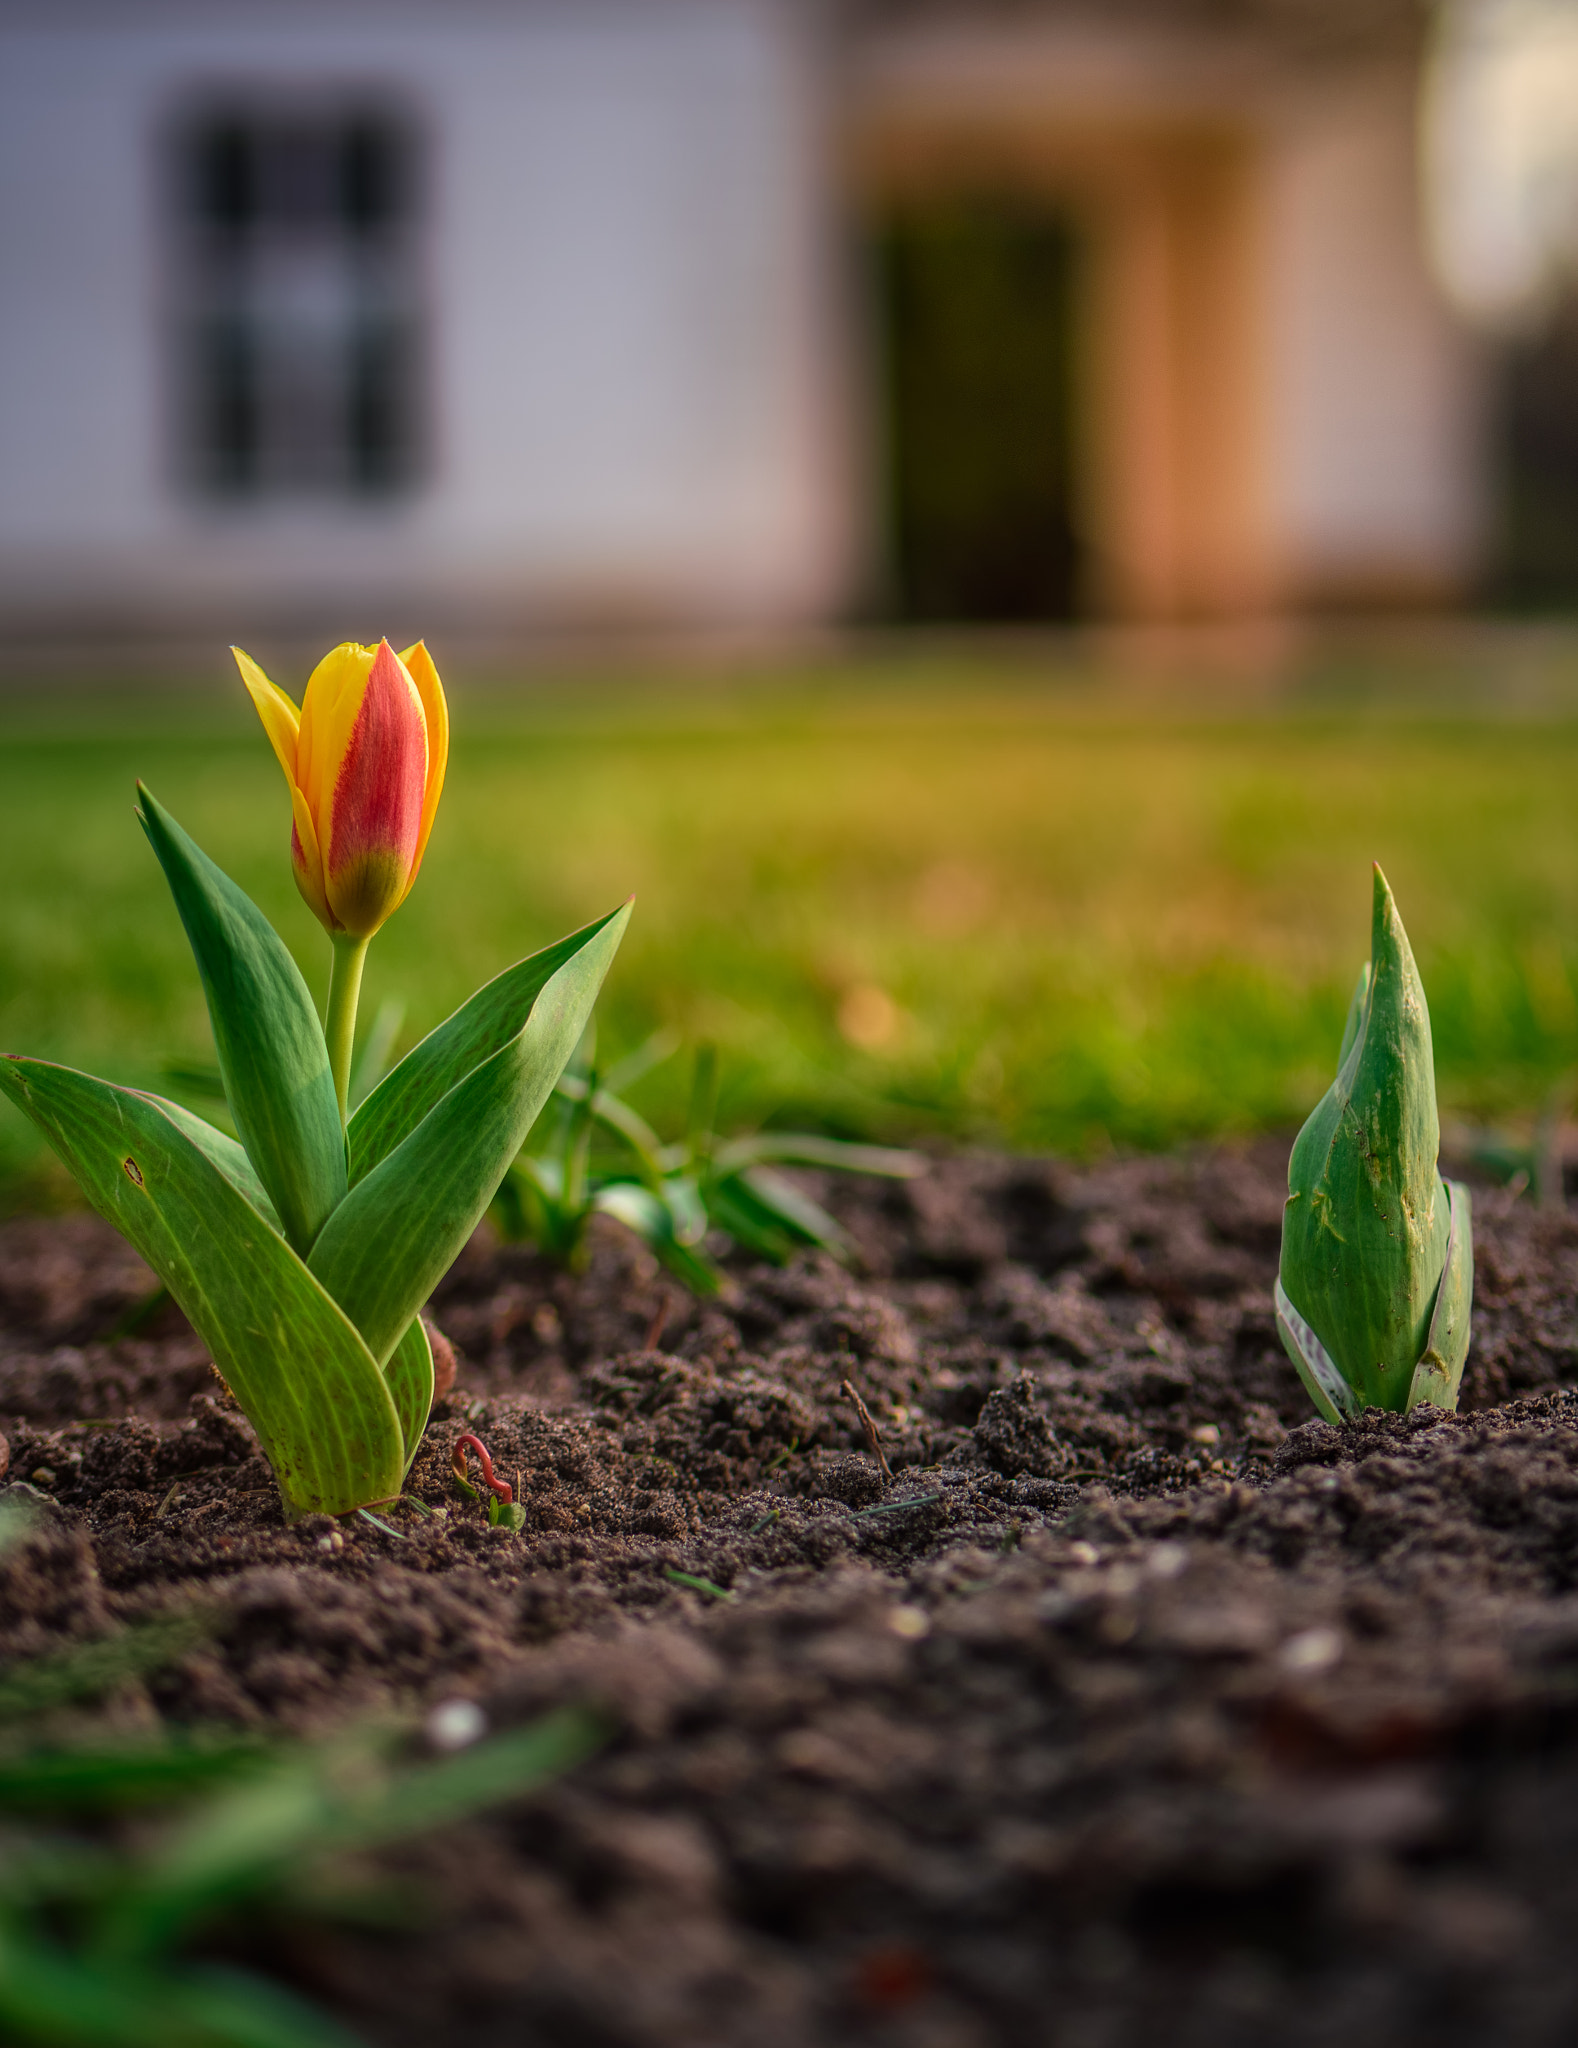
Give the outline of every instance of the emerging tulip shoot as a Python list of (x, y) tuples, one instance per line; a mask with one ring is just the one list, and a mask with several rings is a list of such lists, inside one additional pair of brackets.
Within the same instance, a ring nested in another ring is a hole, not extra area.
[(1371, 959), (1359, 979), (1344, 1032), (1336, 1080), (1301, 1130), (1292, 1150), (1275, 1305), (1280, 1337), (1321, 1415), (1333, 1423), (1354, 1418), (1365, 1407), (1404, 1412), (1424, 1400), (1454, 1410), (1469, 1344), (1473, 1259), (1469, 1192), (1443, 1180), (1438, 1166), (1439, 1133), (1429, 1015), (1414, 959), (1388, 885), (1376, 866)]
[(170, 885), (204, 985), (225, 1094), (239, 1142), (176, 1103), (19, 1054), (0, 1059), (0, 1087), (40, 1128), (99, 1210), (155, 1270), (203, 1339), (272, 1462), (287, 1515), (350, 1512), (397, 1496), (433, 1405), (433, 1358), (419, 1311), (480, 1220), (578, 1043), (629, 916), (628, 905), (498, 975), (392, 1069), (347, 1117), (351, 1047), (365, 946), (414, 883), (442, 788), (449, 736), (443, 690), (424, 646), (396, 656), (387, 645), (337, 647), (313, 672), (300, 710), (243, 655), (236, 658), (289, 783), (296, 882), (335, 947), (326, 1025), (290, 955), (261, 912), (139, 784), (139, 820)]

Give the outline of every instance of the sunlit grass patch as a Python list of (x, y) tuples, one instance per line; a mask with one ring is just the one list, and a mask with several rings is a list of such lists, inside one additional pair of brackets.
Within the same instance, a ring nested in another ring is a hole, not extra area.
[[(1126, 705), (1025, 674), (920, 678), (875, 664), (727, 692), (671, 681), (458, 702), (449, 794), (419, 883), (370, 965), (365, 1015), (392, 989), (407, 999), (407, 1041), (440, 1019), (483, 977), (636, 891), (636, 915), (601, 1008), (605, 1046), (629, 1045), (663, 1022), (720, 1043), (726, 1125), (770, 1115), (851, 1135), (995, 1142), (1076, 1151), (1145, 1146), (1300, 1121), (1325, 1083), (1364, 943), (1371, 859), (1382, 860), (1408, 924), (1431, 1003), (1444, 1111), (1484, 1118), (1532, 1108), (1578, 1059), (1578, 723), (1548, 712), (1518, 718), (1302, 701), (1223, 713), (1158, 700)], [(239, 705), (190, 734), (167, 709), (150, 728), (64, 730), (15, 709), (0, 763), (0, 1043), (156, 1087), (166, 1057), (206, 1058), (206, 1022), (160, 875), (130, 817), (137, 773), (273, 917), (317, 990), (328, 950), (290, 882), (278, 772)], [(681, 1117), (685, 1061), (644, 1082), (641, 1105), (665, 1128)], [(0, 1161), (14, 1188), (37, 1167), (30, 1134), (6, 1111)]]

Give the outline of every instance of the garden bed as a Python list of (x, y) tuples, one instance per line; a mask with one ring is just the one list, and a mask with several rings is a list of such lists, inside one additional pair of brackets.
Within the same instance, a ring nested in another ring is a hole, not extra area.
[[(205, 1720), (312, 1736), (366, 1712), (476, 1700), (494, 1726), (583, 1699), (611, 1716), (609, 1745), (546, 1792), (383, 1857), (423, 1900), (416, 1927), (229, 1928), (227, 1952), (265, 1963), (390, 2047), (479, 2039), (618, 2048), (1187, 2044), (1558, 2043), (1578, 2024), (1578, 1220), (1479, 1192), (1474, 1336), (1460, 1416), (1378, 1417), (1344, 1433), (1315, 1421), (1271, 1324), (1285, 1146), (1072, 1171), (1025, 1161), (956, 1160), (911, 1183), (819, 1187), (861, 1247), (864, 1270), (737, 1268), (722, 1303), (693, 1303), (612, 1225), (580, 1279), (479, 1236), (432, 1304), (459, 1360), (411, 1480), (430, 1509), (285, 1527), (267, 1469), (179, 1315), (167, 1309), (129, 1335), (150, 1276), (93, 1218), (20, 1221), (0, 1232), (0, 1413), (13, 1481), (36, 1491), (37, 1533), (0, 1559), (0, 1657), (28, 1656), (186, 1605), (208, 1615), (199, 1644), (106, 1704), (116, 1724)], [(521, 1484), (526, 1533), (494, 1531), (449, 1485), (449, 1447), (469, 1428)], [(871, 1456), (846, 1380), (878, 1420), (891, 1479)]]

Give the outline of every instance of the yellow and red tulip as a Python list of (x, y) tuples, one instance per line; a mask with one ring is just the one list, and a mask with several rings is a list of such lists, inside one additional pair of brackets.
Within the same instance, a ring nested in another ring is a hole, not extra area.
[(300, 710), (241, 649), (233, 649), (242, 677), (287, 778), (293, 810), (292, 861), (301, 894), (331, 936), (370, 937), (404, 900), (419, 870), (443, 785), (448, 749), (448, 713), (441, 682), (423, 642), (396, 655), (385, 640), (375, 647), (343, 642), (320, 661), (308, 681)]
[[(297, 880), (330, 934), (329, 998), (322, 1018), (296, 962), (266, 917), (140, 783), (138, 820), (165, 875), (199, 969), (234, 1136), (159, 1097), (15, 1053), (0, 1058), (0, 1092), (44, 1132), (98, 1211), (125, 1233), (188, 1315), (274, 1466), (286, 1515), (345, 1514), (398, 1497), (433, 1406), (436, 1366), (420, 1310), (485, 1213), (585, 1032), (630, 906), (502, 972), (428, 1039), (414, 1068), (398, 1067), (348, 1115), (357, 997), (370, 935), (412, 887), (432, 824), (447, 757), (447, 716), (440, 682), (420, 645), (398, 657), (384, 645), (337, 647), (313, 673), (300, 711), (242, 654), (239, 664), (291, 788)], [(492, 1479), (491, 1524), (519, 1530), (525, 1514), (506, 1481)]]

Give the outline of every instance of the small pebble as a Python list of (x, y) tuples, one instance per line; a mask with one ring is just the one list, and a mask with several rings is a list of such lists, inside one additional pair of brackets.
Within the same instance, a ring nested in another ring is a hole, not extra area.
[(35, 1485), (47, 1487), (56, 1484), (56, 1474), (54, 1469), (47, 1466), (41, 1466), (31, 1471), (30, 1478)]
[(1328, 1669), (1339, 1661), (1343, 1653), (1343, 1640), (1336, 1630), (1326, 1627), (1317, 1627), (1297, 1633), (1282, 1644), (1279, 1654), (1279, 1661), (1285, 1670), (1301, 1673), (1313, 1673)]
[(1146, 1568), (1152, 1576), (1168, 1580), (1178, 1577), (1188, 1565), (1188, 1551), (1184, 1545), (1176, 1542), (1165, 1541), (1155, 1545), (1146, 1562)]
[(1204, 1446), (1214, 1447), (1220, 1443), (1221, 1437), (1220, 1429), (1217, 1425), (1208, 1423), (1194, 1428), (1190, 1431), (1191, 1440)]
[(326, 1553), (336, 1553), (343, 1550), (345, 1538), (338, 1530), (324, 1533), (316, 1539), (316, 1550)]
[(1095, 1546), (1085, 1541), (1075, 1541), (1069, 1547), (1069, 1557), (1073, 1563), (1084, 1566), (1092, 1566), (1099, 1562), (1099, 1552)]
[(487, 1730), (487, 1719), (482, 1709), (472, 1700), (454, 1699), (439, 1704), (428, 1716), (426, 1727), (427, 1738), (433, 1747), (446, 1752), (459, 1750), (477, 1741)]
[(887, 1624), (891, 1631), (902, 1638), (910, 1640), (919, 1640), (930, 1634), (931, 1620), (926, 1610), (917, 1605), (906, 1603), (897, 1605), (889, 1610)]

